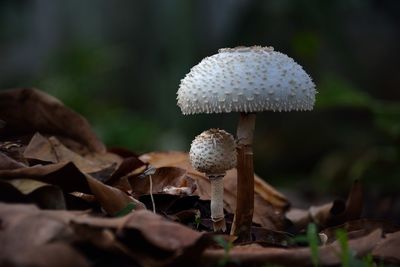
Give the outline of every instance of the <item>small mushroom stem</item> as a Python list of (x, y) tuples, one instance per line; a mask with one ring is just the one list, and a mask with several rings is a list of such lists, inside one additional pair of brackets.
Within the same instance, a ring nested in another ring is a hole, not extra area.
[(223, 178), (225, 174), (220, 174), (218, 175), (208, 175), (209, 180), (210, 178), (211, 186), (211, 218), (213, 222), (213, 227), (215, 232), (220, 231), (225, 232), (226, 230), (226, 224), (224, 215), (223, 204), (223, 197), (224, 191)]
[(255, 126), (256, 114), (252, 113), (240, 113), (240, 117), (237, 130), (237, 137), (238, 141), (237, 146), (237, 197), (236, 210), (231, 230), (231, 235), (236, 235), (240, 241), (251, 241), (251, 226), (253, 217), (254, 205), (254, 178), (253, 155), (252, 142), (253, 144), (253, 137)]

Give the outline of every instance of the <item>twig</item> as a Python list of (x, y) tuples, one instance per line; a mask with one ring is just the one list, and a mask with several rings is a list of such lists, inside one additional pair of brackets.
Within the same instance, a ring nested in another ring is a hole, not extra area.
[(155, 203), (152, 191), (153, 189), (152, 177), (153, 176), (149, 175), (150, 189), (149, 188), (150, 192), (150, 196), (152, 204), (153, 212), (154, 213), (156, 213)]

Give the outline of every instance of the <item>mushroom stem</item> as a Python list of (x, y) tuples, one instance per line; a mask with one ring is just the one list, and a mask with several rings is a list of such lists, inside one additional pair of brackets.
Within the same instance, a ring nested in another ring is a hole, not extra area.
[(221, 174), (217, 175), (208, 175), (209, 180), (210, 178), (211, 186), (211, 218), (213, 222), (213, 227), (215, 232), (220, 231), (225, 232), (226, 230), (226, 226), (223, 207), (223, 197), (224, 191), (223, 178), (225, 174)]
[(237, 197), (236, 210), (231, 230), (231, 235), (236, 235), (240, 241), (251, 241), (251, 228), (254, 206), (254, 178), (253, 155), (252, 142), (253, 144), (253, 135), (255, 127), (256, 114), (252, 113), (240, 113), (240, 117), (237, 130), (237, 137), (238, 141), (237, 146)]

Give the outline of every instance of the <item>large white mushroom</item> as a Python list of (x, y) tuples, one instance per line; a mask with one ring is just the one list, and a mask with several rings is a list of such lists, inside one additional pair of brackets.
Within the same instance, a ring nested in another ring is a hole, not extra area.
[(267, 111), (290, 111), (295, 110), (304, 111), (313, 109), (316, 91), (315, 86), (310, 77), (293, 59), (282, 53), (276, 51), (271, 47), (252, 46), (254, 47), (241, 47), (220, 49), (218, 53), (204, 59), (192, 69), (181, 82), (178, 92), (177, 100), (183, 114), (241, 112), (237, 130), (237, 150), (238, 154), (237, 163), (238, 180), (237, 189), (237, 207), (231, 233), (243, 240), (249, 240), (254, 206), (254, 185), (253, 152), (252, 147), (255, 124), (256, 112)]

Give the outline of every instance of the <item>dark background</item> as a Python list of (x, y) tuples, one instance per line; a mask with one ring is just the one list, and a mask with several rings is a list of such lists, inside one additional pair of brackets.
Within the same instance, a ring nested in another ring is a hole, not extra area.
[(302, 0), (251, 1), (247, 0), (162, 0), (158, 1), (58, 0), (0, 0), (0, 88), (37, 87), (57, 97), (89, 120), (97, 133), (108, 146), (123, 146), (140, 153), (158, 150), (187, 150), (194, 136), (211, 127), (219, 127), (234, 133), (237, 122), (237, 114), (183, 116), (176, 104), (176, 93), (181, 79), (203, 58), (216, 53), (219, 48), (243, 45), (267, 45), (294, 58), (311, 75), (319, 91), (314, 112), (281, 113), (266, 112), (258, 114), (255, 141), (255, 169), (258, 174), (273, 185), (286, 189), (295, 205), (301, 206), (304, 199), (324, 201), (334, 196), (345, 196), (353, 179), (361, 179), (366, 191), (368, 214), (373, 216), (375, 210), (379, 210), (379, 216), (393, 215), (400, 207), (397, 197), (400, 183), (400, 55), (398, 51), (400, 42), (400, 0), (340, 0), (336, 1)]

